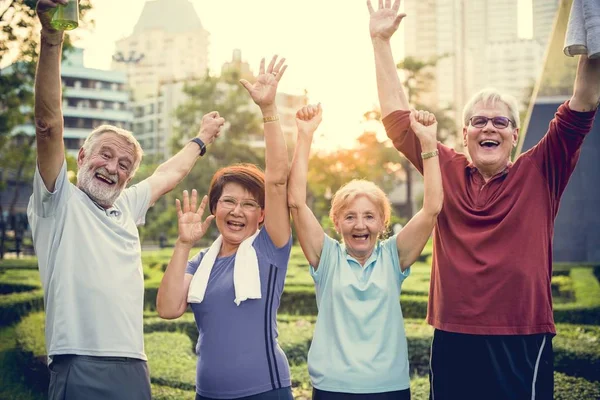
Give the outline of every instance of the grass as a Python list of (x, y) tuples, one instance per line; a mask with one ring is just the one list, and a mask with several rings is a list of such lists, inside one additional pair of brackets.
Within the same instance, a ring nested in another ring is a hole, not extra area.
[[(572, 321), (578, 324), (557, 323), (558, 334), (553, 341), (555, 350), (556, 383), (555, 398), (559, 400), (600, 398), (600, 286), (592, 268), (584, 266), (562, 266), (552, 280), (556, 321)], [(43, 313), (37, 311), (41, 309), (41, 292), (35, 259), (0, 260), (0, 317), (8, 318), (0, 323), (12, 324), (24, 316), (20, 323), (0, 328), (0, 399), (34, 400), (43, 399), (43, 390), (27, 381), (22, 359), (42, 357), (45, 351), (43, 340)], [(145, 342), (152, 379), (153, 398), (166, 400), (194, 398), (194, 388), (196, 357), (193, 350), (198, 334), (192, 313), (187, 312), (179, 319), (171, 321), (160, 319), (154, 310), (153, 301), (164, 270), (172, 253), (172, 248), (142, 253), (143, 257), (147, 302), (144, 317)], [(306, 364), (306, 359), (313, 333), (316, 316), (313, 281), (308, 272), (308, 265), (299, 247), (295, 245), (292, 250), (281, 308), (278, 316), (279, 342), (290, 362), (294, 395), (296, 399), (311, 399), (311, 387)], [(433, 329), (424, 322), (429, 288), (430, 257), (425, 257), (411, 267), (411, 276), (403, 283), (401, 300), (409, 349), (412, 398), (418, 400), (428, 399), (429, 384), (427, 374), (430, 342)], [(431, 254), (430, 243), (423, 253)], [(3, 289), (13, 294), (2, 294)], [(45, 368), (37, 373), (47, 373)]]

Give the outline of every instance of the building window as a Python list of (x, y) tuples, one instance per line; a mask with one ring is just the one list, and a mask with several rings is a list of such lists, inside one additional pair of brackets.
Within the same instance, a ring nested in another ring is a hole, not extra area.
[(80, 89), (82, 85), (81, 86), (81, 81), (77, 80), (74, 83), (74, 88), (79, 89)]

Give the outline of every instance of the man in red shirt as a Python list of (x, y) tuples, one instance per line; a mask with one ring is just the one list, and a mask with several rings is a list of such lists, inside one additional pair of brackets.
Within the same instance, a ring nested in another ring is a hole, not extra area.
[[(434, 233), (434, 249), (427, 320), (435, 329), (431, 352), (430, 369), (431, 399), (553, 399), (553, 361), (552, 338), (555, 334), (550, 283), (552, 274), (552, 234), (561, 196), (576, 165), (584, 138), (591, 129), (600, 96), (600, 61), (580, 56), (572, 98), (560, 106), (545, 135), (538, 144), (511, 163), (511, 150), (517, 145), (520, 124), (517, 101), (490, 88), (477, 93), (464, 108), (463, 142), (471, 159), (438, 142), (444, 189), (444, 202)], [(415, 135), (409, 128), (409, 105), (400, 83), (389, 42), (405, 14), (398, 14), (399, 1), (381, 0), (377, 11), (368, 3), (370, 14), (370, 32), (374, 49), (378, 90), (384, 125), (395, 146), (421, 173), (423, 167), (421, 149)]]

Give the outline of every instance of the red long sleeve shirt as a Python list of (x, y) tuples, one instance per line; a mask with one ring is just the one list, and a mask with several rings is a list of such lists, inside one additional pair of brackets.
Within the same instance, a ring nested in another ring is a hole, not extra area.
[[(552, 267), (552, 239), (560, 198), (576, 165), (585, 136), (591, 129), (595, 112), (577, 112), (570, 110), (567, 102), (560, 106), (545, 135), (536, 146), (521, 155), (516, 161), (486, 183), (482, 176), (464, 155), (438, 143), (444, 191), (444, 203), (434, 231), (434, 250), (430, 286), (427, 321), (435, 328), (452, 332), (473, 334), (500, 335), (555, 333), (552, 305), (551, 285)], [(409, 111), (394, 111), (383, 120), (388, 135), (397, 149), (404, 154), (422, 174), (423, 169), (420, 144), (410, 127)]]

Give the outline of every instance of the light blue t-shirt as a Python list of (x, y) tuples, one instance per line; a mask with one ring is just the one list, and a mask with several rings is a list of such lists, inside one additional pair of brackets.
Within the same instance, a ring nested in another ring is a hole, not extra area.
[(347, 253), (343, 245), (326, 235), (317, 271), (310, 267), (311, 274), (315, 282), (318, 314), (314, 335), (308, 356), (308, 368), (312, 383), (315, 388), (326, 391), (350, 393), (377, 393), (409, 389), (410, 383), (407, 344), (402, 313), (399, 300), (402, 282), (409, 275), (410, 269), (401, 272), (395, 235), (388, 239), (377, 243), (372, 254), (363, 267)]

